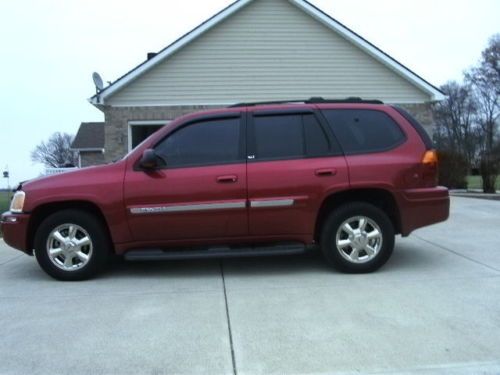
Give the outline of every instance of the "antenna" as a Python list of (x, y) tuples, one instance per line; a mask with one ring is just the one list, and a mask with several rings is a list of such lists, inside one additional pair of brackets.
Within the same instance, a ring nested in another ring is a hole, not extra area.
[(95, 71), (92, 75), (92, 78), (96, 88), (96, 93), (98, 93), (103, 90), (104, 86), (103, 81), (100, 75), (96, 72)]

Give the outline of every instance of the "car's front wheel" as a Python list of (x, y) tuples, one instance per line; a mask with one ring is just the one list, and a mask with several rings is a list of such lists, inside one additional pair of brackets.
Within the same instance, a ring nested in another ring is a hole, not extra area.
[(85, 211), (75, 210), (64, 210), (52, 214), (43, 221), (37, 230), (34, 241), (36, 259), (43, 270), (51, 276), (59, 280), (72, 281), (89, 279), (102, 270), (106, 263), (109, 253), (109, 240), (100, 220), (93, 215)]
[(393, 225), (387, 214), (379, 208), (370, 204), (362, 202), (353, 202), (342, 206), (333, 211), (324, 223), (321, 238), (321, 249), (328, 262), (340, 271), (352, 273), (362, 273), (375, 271), (387, 262), (393, 251), (395, 235)]

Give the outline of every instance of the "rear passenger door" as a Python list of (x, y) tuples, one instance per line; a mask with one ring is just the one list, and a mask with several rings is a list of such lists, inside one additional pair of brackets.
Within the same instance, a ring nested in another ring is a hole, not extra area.
[(352, 109), (324, 109), (322, 112), (333, 132), (344, 150), (349, 169), (351, 188), (378, 188), (391, 190), (400, 185), (404, 179), (415, 174), (410, 172), (420, 163), (421, 158), (415, 159), (416, 152), (412, 149), (412, 145), (408, 144), (406, 135), (391, 115), (383, 110), (354, 108)]
[(349, 182), (346, 163), (343, 155), (326, 125), (315, 111), (305, 108), (283, 111), (256, 110), (248, 112), (248, 161), (247, 168), (249, 211), (249, 235), (263, 236), (270, 235), (313, 234), (318, 210), (326, 194), (347, 188)]

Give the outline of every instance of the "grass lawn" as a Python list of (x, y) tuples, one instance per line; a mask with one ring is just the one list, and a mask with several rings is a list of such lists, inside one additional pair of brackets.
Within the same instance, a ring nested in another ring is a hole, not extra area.
[(0, 191), (0, 213), (2, 213), (8, 210), (9, 209), (10, 201), (9, 193), (6, 191)]
[[(10, 202), (9, 193), (5, 191), (0, 191), (0, 214), (8, 210), (10, 205)], [(0, 230), (0, 239), (2, 236), (2, 234)]]
[[(11, 193), (10, 193), (6, 191), (0, 191), (0, 215), (9, 209)], [(2, 238), (2, 231), (0, 231), (0, 238)]]
[[(468, 189), (482, 189), (482, 180), (481, 176), (467, 176)], [(500, 189), (500, 176), (498, 176), (496, 182), (496, 188), (497, 190)]]

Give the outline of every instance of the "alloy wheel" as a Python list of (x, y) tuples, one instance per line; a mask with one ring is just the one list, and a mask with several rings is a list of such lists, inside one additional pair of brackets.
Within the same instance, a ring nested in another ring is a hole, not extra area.
[(89, 262), (93, 252), (93, 244), (91, 238), (85, 229), (80, 226), (75, 224), (67, 223), (57, 227), (49, 234), (46, 245), (46, 249), (50, 260), (57, 267), (65, 271), (74, 271), (83, 268)]
[(350, 262), (359, 264), (368, 262), (375, 258), (382, 248), (383, 236), (380, 228), (375, 221), (365, 216), (356, 216), (348, 219), (343, 222), (338, 229), (336, 235), (336, 247), (342, 257)]

